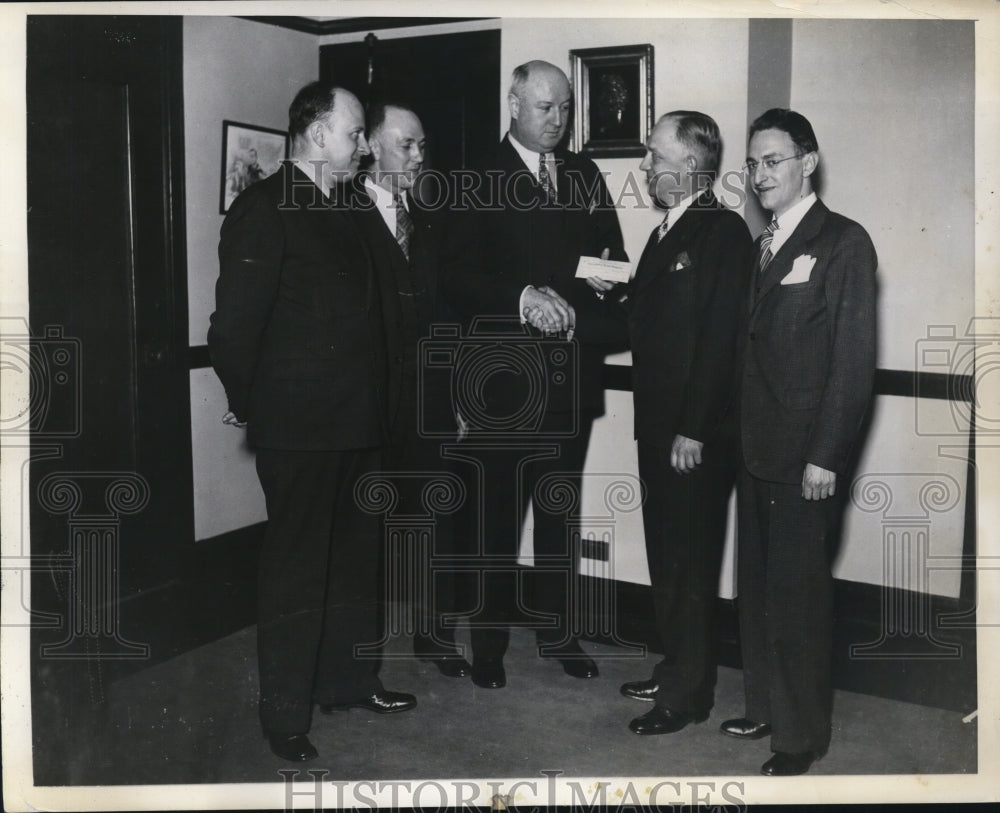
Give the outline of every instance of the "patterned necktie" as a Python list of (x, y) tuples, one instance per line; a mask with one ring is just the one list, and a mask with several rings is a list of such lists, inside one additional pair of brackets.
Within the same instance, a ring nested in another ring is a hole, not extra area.
[(539, 184), (545, 194), (547, 202), (553, 202), (555, 199), (555, 191), (552, 178), (550, 176), (547, 163), (546, 154), (543, 153), (539, 155), (539, 163), (538, 176)]
[(409, 260), (410, 254), (410, 244), (413, 232), (413, 223), (399, 193), (398, 192), (393, 194), (393, 199), (396, 209), (396, 232), (395, 237), (405, 257)]
[(657, 230), (657, 243), (661, 242), (664, 237), (667, 233), (669, 226), (668, 222), (670, 214), (669, 210), (668, 210)]
[(778, 228), (777, 218), (772, 218), (772, 220), (765, 229), (760, 238), (760, 247), (758, 259), (758, 276), (762, 276), (767, 267), (773, 258), (771, 250), (771, 244), (773, 240), (774, 233)]

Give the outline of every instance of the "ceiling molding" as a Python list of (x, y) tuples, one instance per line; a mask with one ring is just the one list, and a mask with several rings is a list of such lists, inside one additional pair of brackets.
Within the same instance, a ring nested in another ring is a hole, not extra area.
[(355, 17), (326, 20), (316, 20), (308, 17), (288, 16), (244, 16), (240, 18), (311, 34), (322, 35), (352, 33), (391, 28), (412, 27), (481, 20), (497, 18), (468, 17), (464, 18), (429, 17)]

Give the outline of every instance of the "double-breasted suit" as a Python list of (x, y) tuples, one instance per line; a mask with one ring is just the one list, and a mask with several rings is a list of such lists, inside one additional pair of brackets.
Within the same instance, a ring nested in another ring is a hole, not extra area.
[[(655, 229), (647, 242), (625, 300), (632, 353), (634, 411), (640, 475), (646, 490), (643, 512), (647, 556), (657, 624), (666, 656), (654, 669), (658, 704), (680, 713), (693, 714), (711, 708), (716, 675), (713, 619), (729, 496), (735, 477), (733, 431), (724, 421), (731, 404), (739, 314), (746, 298), (747, 269), (753, 244), (743, 219), (719, 203), (710, 189), (701, 193), (661, 239)], [(685, 475), (671, 468), (671, 445), (677, 434), (703, 443), (701, 466)]]
[[(829, 564), (837, 525), (849, 484), (838, 479), (847, 472), (872, 391), (875, 362), (876, 251), (862, 226), (831, 211), (817, 198), (751, 288), (740, 332), (739, 414), (742, 463), (739, 487), (739, 607), (748, 718), (772, 724), (772, 750), (790, 753), (823, 752), (830, 737), (830, 669), (832, 622), (832, 578)], [(803, 472), (808, 462), (837, 474), (836, 498), (805, 500), (802, 495)]]
[(298, 168), (287, 162), (275, 174), (245, 190), (232, 205), (221, 229), (216, 305), (208, 335), (212, 363), (225, 389), (230, 410), (247, 425), (247, 441), (256, 452), (256, 464), (269, 516), (261, 553), (258, 592), (258, 653), (260, 673), (260, 713), (264, 730), (273, 734), (299, 734), (308, 731), (313, 703), (349, 702), (381, 690), (373, 661), (354, 658), (354, 645), (376, 641), (378, 517), (361, 509), (353, 495), (357, 478), (378, 469), (387, 435), (388, 362), (399, 353), (400, 337), (384, 318), (377, 270), (339, 186), (332, 201)]
[[(484, 473), (484, 533), (480, 549), (495, 562), (484, 561), (484, 606), (478, 620), (492, 625), (471, 628), (476, 657), (500, 658), (508, 647), (507, 621), (512, 615), (518, 588), (505, 582), (515, 569), (521, 524), (536, 483), (548, 473), (561, 472), (570, 489), (578, 490), (593, 419), (604, 411), (602, 368), (607, 352), (625, 347), (625, 321), (610, 301), (602, 301), (575, 272), (581, 255), (597, 257), (607, 248), (613, 260), (626, 260), (618, 218), (603, 179), (594, 162), (563, 149), (554, 150), (556, 198), (552, 203), (506, 136), (492, 157), (455, 190), (457, 209), (445, 294), (466, 321), (481, 316), (503, 316), (512, 324), (510, 338), (501, 340), (499, 346), (511, 343), (509, 364), (498, 358), (490, 369), (468, 371), (480, 376), (476, 384), (483, 410), (503, 421), (522, 413), (534, 420), (533, 400), (540, 398), (540, 420), (526, 431), (519, 426), (506, 447), (500, 433), (493, 435), (494, 447), (470, 453)], [(535, 586), (525, 604), (555, 620), (555, 626), (540, 621), (539, 639), (555, 645), (570, 641), (567, 592), (576, 577), (577, 558), (570, 545), (572, 519), (565, 508), (548, 507), (534, 500)], [(521, 294), (527, 285), (551, 287), (576, 310), (575, 338), (544, 339), (518, 323)], [(527, 342), (542, 352), (546, 365), (538, 388), (515, 347)], [(467, 446), (487, 434), (472, 428)], [(466, 338), (468, 348), (484, 340)]]

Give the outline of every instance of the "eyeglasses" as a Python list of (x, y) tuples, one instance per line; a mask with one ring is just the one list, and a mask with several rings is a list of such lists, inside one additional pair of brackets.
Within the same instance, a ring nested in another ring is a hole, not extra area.
[(759, 162), (752, 160), (747, 160), (743, 167), (748, 174), (753, 175), (756, 171), (758, 166), (762, 166), (766, 171), (771, 171), (780, 163), (797, 158), (801, 158), (803, 154), (797, 154), (784, 158), (766, 158)]

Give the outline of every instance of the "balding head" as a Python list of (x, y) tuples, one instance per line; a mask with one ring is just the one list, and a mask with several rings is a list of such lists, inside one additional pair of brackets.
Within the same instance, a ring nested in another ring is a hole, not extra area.
[(519, 66), (513, 71), (508, 101), (511, 118), (510, 131), (512, 136), (528, 149), (541, 153), (551, 152), (562, 140), (566, 132), (570, 110), (571, 94), (569, 81), (564, 72), (551, 63), (535, 60)]

